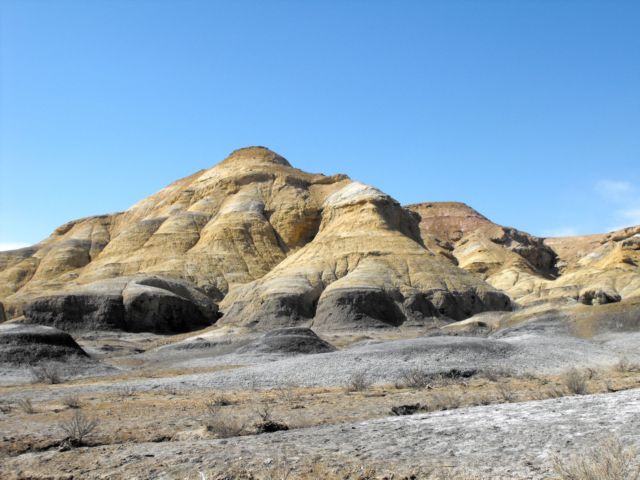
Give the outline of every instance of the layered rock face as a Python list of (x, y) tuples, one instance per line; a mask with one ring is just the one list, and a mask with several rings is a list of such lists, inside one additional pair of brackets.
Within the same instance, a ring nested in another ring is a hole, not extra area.
[(167, 333), (188, 331), (212, 325), (223, 312), (222, 323), (267, 328), (312, 326), (326, 329), (434, 324), (460, 320), (482, 311), (511, 309), (511, 298), (524, 305), (557, 298), (590, 304), (614, 302), (640, 294), (638, 228), (578, 239), (541, 239), (515, 229), (497, 225), (464, 204), (449, 202), (419, 204), (404, 208), (385, 193), (341, 175), (328, 176), (306, 173), (292, 167), (283, 157), (261, 146), (237, 150), (218, 165), (180, 180), (122, 212), (76, 220), (59, 227), (49, 238), (29, 248), (0, 253), (0, 300), (9, 319), (25, 314), (27, 322), (47, 324), (69, 330), (102, 328)]
[[(61, 226), (49, 238), (30, 248), (0, 254), (0, 294), (10, 318), (25, 313), (29, 321), (70, 328), (119, 328), (136, 331), (181, 331), (215, 321), (214, 306), (198, 318), (201, 305), (170, 288), (148, 294), (139, 290), (158, 286), (139, 283), (133, 276), (178, 280), (224, 307), (224, 322), (268, 328), (306, 323), (321, 326), (396, 326), (409, 322), (420, 323), (438, 317), (447, 321), (466, 317), (482, 310), (511, 308), (509, 298), (479, 279), (431, 253), (421, 242), (417, 217), (384, 193), (340, 175), (330, 176), (306, 173), (292, 167), (284, 158), (260, 146), (235, 151), (219, 165), (178, 181), (123, 212), (77, 220)], [(190, 317), (181, 324), (171, 319)]]
[(588, 305), (617, 302), (625, 298), (634, 298), (640, 296), (640, 227), (632, 227), (607, 234), (582, 237), (553, 238), (543, 239), (512, 228), (497, 225), (466, 205), (453, 202), (413, 204), (407, 208), (420, 214), (421, 218), (420, 228), (422, 237), (428, 248), (453, 262), (460, 267), (481, 277), (496, 288), (507, 293), (522, 306), (545, 301), (575, 300)]
[(421, 324), (438, 316), (458, 320), (485, 310), (499, 310), (512, 308), (506, 295), (492, 288), (480, 279), (458, 268), (428, 251), (421, 242), (417, 217), (404, 209), (390, 197), (376, 189), (357, 182), (352, 182), (327, 197), (322, 206), (322, 219), (318, 233), (311, 243), (291, 255), (260, 279), (232, 290), (222, 303), (225, 314), (222, 321), (256, 325), (271, 328), (299, 322), (323, 328), (397, 326), (405, 324)]

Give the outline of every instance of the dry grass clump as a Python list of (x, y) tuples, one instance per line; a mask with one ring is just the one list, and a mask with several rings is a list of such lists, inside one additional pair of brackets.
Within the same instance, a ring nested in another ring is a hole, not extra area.
[(624, 447), (616, 437), (608, 437), (598, 445), (578, 454), (567, 457), (563, 457), (556, 455), (553, 459), (553, 468), (560, 480), (640, 480), (640, 461), (634, 449)]
[(415, 480), (419, 479), (432, 480), (479, 480), (486, 478), (461, 467), (439, 466), (413, 469), (397, 466), (389, 466), (383, 470), (371, 465), (364, 465), (335, 461), (330, 465), (320, 457), (304, 461), (300, 464), (295, 465), (285, 455), (274, 460), (269, 459), (267, 463), (258, 469), (252, 469), (244, 467), (235, 468), (231, 467), (224, 472), (199, 472), (200, 480), (320, 480)]
[(77, 409), (81, 407), (81, 402), (78, 396), (76, 395), (68, 395), (62, 399), (62, 404), (71, 409)]
[(574, 368), (572, 368), (565, 372), (562, 378), (564, 385), (568, 389), (570, 393), (578, 395), (584, 395), (588, 393), (587, 374), (581, 372)]
[(373, 384), (367, 372), (363, 370), (364, 371), (355, 372), (349, 379), (346, 386), (346, 390), (349, 392), (357, 392), (366, 390)]
[(478, 374), (478, 376), (485, 378), (490, 381), (496, 382), (502, 378), (510, 378), (515, 376), (511, 370), (498, 368), (486, 368), (488, 369), (481, 370)]
[(86, 438), (93, 433), (99, 423), (97, 419), (85, 416), (81, 411), (76, 410), (73, 415), (59, 424), (60, 429), (66, 434), (65, 443), (70, 446), (75, 447), (83, 445)]
[(413, 368), (402, 371), (400, 377), (396, 383), (396, 388), (402, 388), (423, 389), (430, 385), (431, 376), (427, 373), (421, 369), (417, 368)]
[(640, 372), (640, 363), (632, 362), (625, 356), (620, 359), (618, 363), (614, 366), (615, 370), (621, 373), (625, 373)]
[(462, 397), (453, 392), (436, 392), (432, 393), (423, 408), (426, 411), (435, 411), (456, 409), (460, 407), (462, 403)]
[(516, 393), (510, 384), (501, 383), (497, 385), (496, 389), (499, 399), (506, 403), (514, 402), (518, 398)]
[(214, 401), (209, 401), (204, 404), (205, 414), (204, 425), (208, 431), (212, 433), (219, 438), (229, 438), (239, 436), (245, 433), (246, 422), (234, 416), (228, 415), (224, 412), (222, 406)]
[(33, 378), (33, 383), (40, 383), (57, 384), (62, 383), (64, 379), (61, 366), (57, 363), (53, 362), (43, 362), (38, 365), (31, 367), (30, 371)]
[(5, 414), (7, 414), (11, 412), (12, 408), (12, 404), (3, 400), (0, 400), (0, 413)]
[(124, 400), (135, 396), (137, 392), (135, 388), (132, 386), (128, 385), (124, 385), (117, 389), (116, 394), (121, 400)]
[(565, 396), (565, 391), (560, 386), (556, 385), (552, 385), (544, 389), (542, 389), (532, 394), (531, 399), (534, 400), (542, 400), (555, 398), (559, 398)]
[(17, 405), (20, 410), (27, 414), (33, 414), (35, 413), (35, 409), (30, 399), (28, 398), (24, 398), (26, 399), (21, 399), (17, 401)]

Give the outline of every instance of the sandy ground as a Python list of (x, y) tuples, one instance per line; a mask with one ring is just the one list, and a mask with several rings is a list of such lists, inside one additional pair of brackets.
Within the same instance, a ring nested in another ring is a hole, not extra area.
[(219, 440), (130, 444), (81, 448), (66, 452), (51, 451), (25, 454), (4, 460), (0, 471), (4, 478), (30, 478), (31, 471), (38, 472), (45, 468), (60, 475), (68, 474), (80, 478), (199, 478), (199, 472), (216, 472), (222, 469), (245, 468), (263, 472), (275, 460), (285, 459), (292, 470), (310, 458), (321, 457), (333, 464), (348, 461), (386, 468), (410, 465), (417, 471), (422, 467), (438, 465), (471, 467), (487, 478), (550, 478), (550, 458), (557, 453), (565, 455), (601, 441), (606, 435), (614, 434), (626, 445), (640, 446), (640, 389), (603, 395), (574, 396), (548, 400), (475, 407), (409, 416), (385, 418), (357, 423), (349, 423)]
[[(461, 330), (449, 335), (416, 329), (320, 333), (322, 338), (338, 348), (332, 353), (299, 355), (238, 353), (238, 348), (260, 338), (259, 333), (225, 327), (177, 336), (104, 332), (80, 336), (77, 341), (93, 357), (85, 366), (64, 365), (66, 381), (58, 385), (31, 384), (28, 368), (1, 367), (0, 372), (0, 478), (176, 478), (213, 479), (220, 471), (246, 469), (280, 479), (282, 469), (299, 471), (318, 461), (332, 468), (342, 465), (367, 465), (382, 471), (417, 473), (420, 469), (470, 467), (484, 478), (550, 478), (550, 459), (553, 454), (567, 455), (589, 445), (595, 445), (611, 432), (628, 446), (640, 445), (640, 331), (625, 329), (577, 331), (553, 314), (475, 335)], [(83, 414), (99, 419), (99, 428), (89, 436), (88, 446), (59, 452), (63, 437), (60, 427), (76, 410), (67, 403), (76, 396)], [(211, 415), (205, 405), (223, 398), (226, 402), (214, 415), (243, 424), (241, 437), (216, 439), (220, 434), (210, 428)], [(398, 381), (410, 370), (432, 375), (459, 371), (476, 374), (468, 378), (430, 381), (426, 388), (409, 388)], [(391, 409), (400, 405), (431, 405), (439, 395), (450, 399), (447, 410), (390, 418)], [(255, 435), (259, 410), (267, 404), (274, 419), (290, 427), (290, 431)], [(584, 374), (590, 396), (557, 396), (569, 394), (563, 375), (574, 366)], [(344, 389), (360, 374), (372, 385), (351, 393)], [(615, 367), (623, 358), (638, 366), (626, 372)], [(29, 400), (34, 410), (29, 414), (19, 402)]]

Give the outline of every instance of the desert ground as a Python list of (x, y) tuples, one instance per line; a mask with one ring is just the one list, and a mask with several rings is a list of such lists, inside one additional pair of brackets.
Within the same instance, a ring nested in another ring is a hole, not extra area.
[[(280, 329), (276, 335), (217, 325), (195, 333), (176, 335), (135, 334), (120, 332), (85, 332), (74, 337), (89, 356), (47, 365), (59, 378), (48, 378), (31, 366), (4, 368), (0, 390), (1, 478), (521, 478), (568, 478), (561, 468), (580, 468), (580, 459), (596, 459), (590, 449), (613, 450), (619, 463), (628, 457), (631, 473), (640, 443), (640, 337), (636, 317), (628, 315), (629, 306), (611, 327), (616, 305), (594, 307), (575, 306), (528, 312), (491, 313), (475, 318), (436, 329), (415, 328), (315, 332), (301, 328)], [(73, 419), (95, 424), (80, 438), (74, 438), (67, 430)]]

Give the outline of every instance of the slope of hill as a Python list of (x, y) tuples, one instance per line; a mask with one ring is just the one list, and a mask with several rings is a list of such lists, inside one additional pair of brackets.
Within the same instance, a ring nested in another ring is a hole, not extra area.
[[(402, 208), (394, 199), (376, 189), (354, 182), (344, 175), (327, 176), (306, 173), (292, 167), (284, 158), (261, 146), (237, 150), (220, 164), (180, 180), (122, 212), (72, 221), (58, 228), (49, 238), (30, 248), (0, 254), (0, 297), (10, 318), (25, 312), (41, 323), (93, 325), (118, 323), (117, 319), (104, 322), (102, 316), (123, 314), (129, 317), (125, 287), (134, 276), (137, 296), (144, 285), (145, 305), (160, 312), (153, 321), (172, 325), (186, 311), (175, 297), (187, 298), (173, 287), (157, 289), (158, 282), (181, 280), (202, 292), (215, 302), (223, 300), (224, 322), (267, 327), (304, 322), (330, 326), (353, 325), (399, 325), (408, 321), (422, 323), (438, 318), (460, 320), (483, 310), (511, 308), (509, 298), (483, 281), (425, 249), (420, 238), (417, 216)], [(212, 323), (217, 317), (214, 307), (207, 307)], [(37, 297), (38, 309), (29, 307)]]

